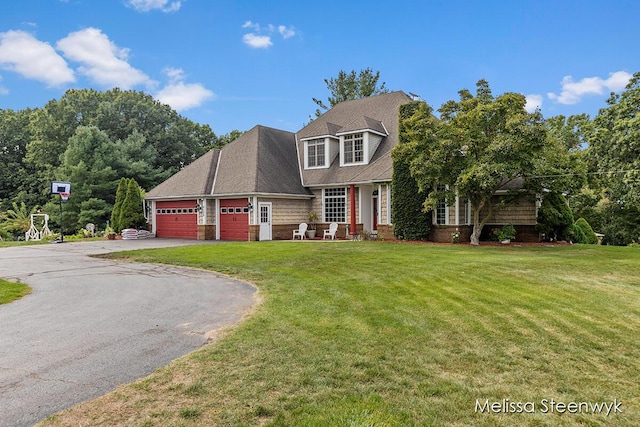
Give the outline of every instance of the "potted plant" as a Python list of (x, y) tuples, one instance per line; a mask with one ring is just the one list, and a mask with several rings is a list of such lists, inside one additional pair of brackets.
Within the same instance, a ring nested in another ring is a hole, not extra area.
[(496, 236), (498, 240), (499, 241), (504, 244), (506, 244), (510, 243), (512, 239), (515, 239), (516, 231), (513, 225), (511, 224), (506, 224), (508, 225), (504, 225), (501, 229), (497, 231)]
[(115, 240), (116, 238), (116, 233), (114, 229), (112, 227), (108, 226), (107, 226), (105, 230), (105, 235), (107, 236), (108, 240)]
[(316, 213), (311, 211), (308, 215), (308, 222), (307, 237), (311, 239), (315, 238), (316, 234), (316, 222), (318, 221), (318, 217)]

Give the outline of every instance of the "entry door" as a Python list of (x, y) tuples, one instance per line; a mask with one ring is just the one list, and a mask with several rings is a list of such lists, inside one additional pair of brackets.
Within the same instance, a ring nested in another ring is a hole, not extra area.
[(272, 203), (259, 203), (259, 217), (260, 231), (260, 235), (259, 239), (262, 241), (268, 240), (272, 240), (272, 227), (271, 223), (272, 219)]
[(372, 200), (373, 221), (372, 228), (373, 231), (377, 231), (378, 225), (378, 198), (374, 196)]

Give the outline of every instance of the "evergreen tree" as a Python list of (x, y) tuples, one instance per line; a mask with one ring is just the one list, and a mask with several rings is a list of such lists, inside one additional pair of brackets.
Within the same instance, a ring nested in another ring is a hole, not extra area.
[(121, 178), (116, 192), (115, 204), (114, 205), (111, 216), (111, 226), (116, 232), (120, 232), (122, 228), (120, 222), (121, 209), (127, 193), (129, 179), (125, 178)]
[(126, 195), (120, 208), (119, 225), (121, 230), (127, 228), (137, 228), (144, 225), (145, 221), (142, 204), (141, 190), (135, 179), (129, 179), (127, 186)]

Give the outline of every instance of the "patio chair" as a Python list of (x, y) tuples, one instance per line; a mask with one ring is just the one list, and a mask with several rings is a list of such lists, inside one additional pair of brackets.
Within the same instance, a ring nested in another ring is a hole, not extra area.
[(299, 236), (302, 241), (305, 237), (306, 231), (307, 231), (308, 225), (307, 223), (301, 223), (298, 229), (297, 230), (293, 230), (293, 235), (292, 239), (295, 239), (297, 235), (298, 236)]
[(333, 240), (335, 240), (336, 234), (338, 228), (338, 224), (334, 222), (330, 223), (329, 228), (328, 230), (324, 230), (323, 239), (329, 237)]

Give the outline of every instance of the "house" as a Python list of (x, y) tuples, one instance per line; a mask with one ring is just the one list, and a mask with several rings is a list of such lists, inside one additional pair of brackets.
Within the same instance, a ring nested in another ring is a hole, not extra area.
[[(247, 241), (281, 239), (291, 239), (293, 230), (302, 222), (308, 222), (310, 212), (315, 212), (319, 219), (317, 226), (321, 231), (333, 222), (339, 223), (338, 238), (364, 231), (392, 235), (391, 200), (392, 161), (391, 152), (399, 140), (398, 113), (400, 105), (413, 101), (406, 93), (398, 91), (340, 103), (296, 133), (260, 126), (256, 126), (225, 147), (210, 151), (147, 193), (145, 197), (148, 219), (157, 237), (176, 237), (209, 240), (214, 239)], [(433, 215), (436, 240), (450, 241), (450, 236), (443, 231), (470, 223), (468, 204), (463, 201), (453, 206), (444, 206)], [(529, 214), (521, 221), (535, 225), (535, 215)], [(512, 222), (496, 215), (496, 223)]]

